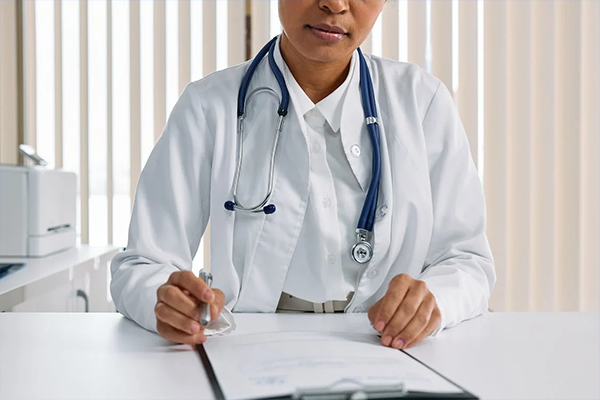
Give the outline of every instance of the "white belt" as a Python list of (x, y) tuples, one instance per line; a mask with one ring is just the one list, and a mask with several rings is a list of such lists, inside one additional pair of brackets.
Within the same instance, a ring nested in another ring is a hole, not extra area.
[(277, 309), (277, 312), (300, 312), (323, 313), (343, 312), (352, 299), (353, 293), (352, 291), (348, 296), (347, 300), (339, 301), (335, 300), (322, 303), (315, 303), (300, 299), (286, 293), (282, 293)]

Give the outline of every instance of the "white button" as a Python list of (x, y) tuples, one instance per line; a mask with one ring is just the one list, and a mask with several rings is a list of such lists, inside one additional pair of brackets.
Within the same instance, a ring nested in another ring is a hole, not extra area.
[(388, 210), (388, 206), (386, 205), (382, 205), (379, 209), (379, 213), (378, 213), (380, 217), (384, 217), (387, 214)]
[(354, 145), (352, 146), (351, 147), (351, 154), (355, 157), (359, 157), (361, 153), (361, 150), (359, 146), (358, 145)]
[(335, 264), (336, 260), (336, 257), (333, 255), (329, 255), (328, 258), (328, 262), (331, 264)]
[(315, 141), (312, 145), (312, 149), (315, 153), (319, 152), (321, 148), (319, 144), (316, 142)]
[(371, 279), (377, 277), (379, 274), (379, 269), (377, 268), (375, 268), (373, 269), (367, 273), (367, 278)]
[(330, 206), (331, 204), (331, 202), (329, 198), (325, 197), (322, 201), (322, 205), (326, 208)]

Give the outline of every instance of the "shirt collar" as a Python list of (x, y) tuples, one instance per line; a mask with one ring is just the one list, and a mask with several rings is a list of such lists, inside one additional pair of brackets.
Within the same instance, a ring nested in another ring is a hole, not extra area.
[(340, 128), (343, 105), (347, 90), (356, 73), (357, 51), (353, 53), (348, 74), (344, 82), (329, 95), (315, 105), (310, 99), (299, 85), (283, 59), (280, 50), (281, 35), (276, 43), (274, 56), (277, 64), (282, 70), (290, 95), (296, 103), (295, 105), (297, 110), (300, 115), (304, 116), (316, 107), (321, 113), (334, 132), (338, 132)]

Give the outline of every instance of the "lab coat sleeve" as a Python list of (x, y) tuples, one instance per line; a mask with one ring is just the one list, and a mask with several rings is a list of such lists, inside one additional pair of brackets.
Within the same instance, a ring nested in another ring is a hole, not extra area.
[(492, 255), (485, 232), (486, 225), (485, 206), (482, 185), (471, 156), (469, 144), (452, 97), (444, 84), (440, 83), (433, 97), (423, 120), (423, 128), (427, 150), (433, 209), (433, 228), (430, 245), (420, 279), (424, 281), (436, 299), (442, 315), (442, 320), (437, 332), (446, 327), (454, 326), (460, 322), (477, 316), (487, 311), (489, 297), (496, 279)]
[(111, 266), (112, 278), (110, 288), (117, 310), (146, 329), (156, 332), (156, 318), (154, 313), (157, 297), (156, 292), (159, 286), (165, 283), (174, 271), (191, 270), (193, 258), (197, 250), (209, 217), (211, 168), (214, 142), (198, 99), (197, 89), (191, 83), (184, 91), (172, 111), (162, 135), (156, 144), (140, 176), (131, 217), (127, 249), (113, 259)]

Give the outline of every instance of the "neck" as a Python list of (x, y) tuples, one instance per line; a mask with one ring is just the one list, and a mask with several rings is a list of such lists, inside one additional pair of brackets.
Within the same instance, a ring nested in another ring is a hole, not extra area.
[(282, 35), (280, 49), (283, 58), (295, 79), (313, 103), (317, 103), (329, 95), (343, 83), (348, 74), (352, 55), (345, 59), (331, 62), (323, 62), (311, 60), (300, 54), (292, 45), (284, 33)]

